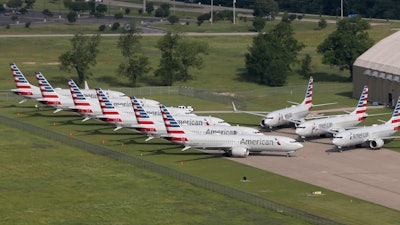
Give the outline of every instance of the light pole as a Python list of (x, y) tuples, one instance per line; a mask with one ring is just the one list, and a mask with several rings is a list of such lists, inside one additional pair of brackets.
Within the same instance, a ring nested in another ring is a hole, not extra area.
[(343, 19), (343, 0), (341, 0), (341, 19)]
[(146, 11), (146, 0), (143, 0), (143, 15)]
[(213, 21), (213, 0), (211, 0), (211, 15), (210, 22), (212, 25)]
[(236, 24), (235, 13), (235, 6), (236, 0), (233, 0), (233, 24), (235, 25)]

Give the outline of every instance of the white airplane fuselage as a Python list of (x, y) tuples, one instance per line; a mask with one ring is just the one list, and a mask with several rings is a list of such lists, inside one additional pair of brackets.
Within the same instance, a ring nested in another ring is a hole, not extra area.
[(258, 135), (198, 135), (188, 134), (181, 140), (178, 138), (174, 138), (174, 142), (189, 146), (193, 148), (202, 149), (218, 149), (227, 151), (231, 151), (234, 156), (246, 157), (250, 152), (256, 152), (269, 151), (291, 153), (296, 151), (302, 148), (304, 146), (302, 144), (291, 138), (282, 136)]
[(307, 121), (300, 124), (296, 127), (296, 134), (303, 138), (308, 137), (321, 136), (319, 135), (327, 134), (344, 129), (354, 127), (359, 124), (363, 120), (359, 120), (357, 115), (351, 114), (346, 115), (342, 115), (326, 118), (316, 119)]
[(302, 104), (298, 104), (300, 105), (294, 105), (294, 106), (278, 110), (268, 113), (266, 117), (261, 120), (260, 125), (263, 127), (267, 127), (271, 128), (291, 123), (290, 122), (290, 120), (301, 120), (305, 118), (308, 115), (309, 111), (309, 106)]
[(385, 124), (361, 127), (362, 128), (353, 129), (338, 133), (334, 135), (332, 142), (335, 145), (340, 148), (344, 147), (348, 147), (357, 145), (362, 144), (369, 141), (376, 140), (380, 141), (383, 146), (383, 142), (382, 138), (389, 137), (398, 131), (393, 129), (393, 125), (385, 123)]

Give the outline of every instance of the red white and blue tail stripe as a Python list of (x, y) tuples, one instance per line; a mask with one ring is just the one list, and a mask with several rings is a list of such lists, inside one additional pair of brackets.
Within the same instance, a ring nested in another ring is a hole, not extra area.
[(139, 131), (144, 132), (157, 132), (154, 121), (153, 120), (144, 109), (141, 104), (139, 100), (133, 96), (132, 95), (131, 100), (132, 104), (135, 114), (138, 124), (141, 125), (141, 128), (139, 128)]
[(17, 89), (11, 90), (16, 94), (17, 94), (21, 96), (29, 98), (29, 97), (33, 97), (33, 93), (32, 86), (19, 69), (15, 63), (10, 63), (10, 67), (13, 75), (16, 86)]
[(303, 105), (307, 105), (309, 109), (309, 111), (312, 107), (312, 103), (313, 87), (313, 78), (311, 75), (310, 77), (307, 88), (306, 92), (305, 97), (302, 103)]
[(188, 140), (185, 134), (185, 132), (183, 128), (181, 127), (175, 119), (170, 113), (165, 105), (160, 105), (160, 108), (164, 122), (167, 132), (169, 136), (167, 139), (171, 141), (178, 142), (187, 142)]
[(72, 97), (74, 104), (76, 107), (77, 108), (73, 110), (78, 113), (88, 114), (92, 114), (93, 112), (90, 102), (89, 102), (80, 90), (79, 88), (73, 80), (74, 79), (69, 79), (68, 82), (69, 87)]
[(100, 105), (101, 108), (104, 115), (119, 115), (119, 113), (118, 111), (110, 101), (102, 90), (101, 88), (96, 88), (96, 91), (97, 95)]
[(38, 81), (40, 90), (44, 99), (40, 100), (42, 102), (47, 105), (52, 105), (50, 106), (56, 107), (61, 106), (61, 102), (59, 96), (55, 91), (48, 81), (46, 79), (43, 74), (39, 73), (41, 72), (37, 72), (35, 73)]
[(399, 114), (400, 106), (400, 95), (397, 102), (397, 103), (391, 118), (388, 122), (390, 122), (392, 125), (394, 130), (398, 130), (400, 125), (400, 118)]
[(360, 97), (356, 108), (351, 114), (353, 114), (357, 115), (359, 121), (363, 121), (365, 119), (366, 115), (367, 104), (368, 98), (368, 86), (364, 86), (364, 88)]

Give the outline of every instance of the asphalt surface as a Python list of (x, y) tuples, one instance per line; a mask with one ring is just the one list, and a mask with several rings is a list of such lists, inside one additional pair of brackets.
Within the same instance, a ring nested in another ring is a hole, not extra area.
[[(245, 158), (228, 158), (231, 160), (298, 180), (361, 199), (379, 204), (393, 209), (400, 210), (400, 153), (385, 149), (373, 150), (366, 148), (345, 149), (342, 153), (338, 152), (334, 145), (331, 142), (331, 138), (322, 138), (303, 142), (304, 148), (293, 154), (292, 157), (288, 157), (283, 153), (265, 153), (255, 154)], [(279, 135), (297, 138), (293, 128), (284, 128), (265, 134), (270, 134)]]

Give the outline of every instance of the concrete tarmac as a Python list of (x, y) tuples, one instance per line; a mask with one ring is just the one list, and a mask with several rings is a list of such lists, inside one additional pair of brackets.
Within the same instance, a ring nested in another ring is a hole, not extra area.
[[(338, 152), (336, 148), (331, 142), (331, 138), (322, 138), (304, 142), (304, 148), (293, 154), (292, 157), (286, 157), (286, 153), (272, 152), (266, 152), (258, 154), (251, 154), (246, 158), (228, 158), (231, 160), (298, 180), (361, 199), (385, 206), (393, 209), (400, 210), (400, 153), (385, 149), (373, 150), (366, 148), (361, 148), (345, 149), (342, 153)], [(288, 137), (297, 138), (293, 128), (284, 128), (265, 134), (288, 136)]]

